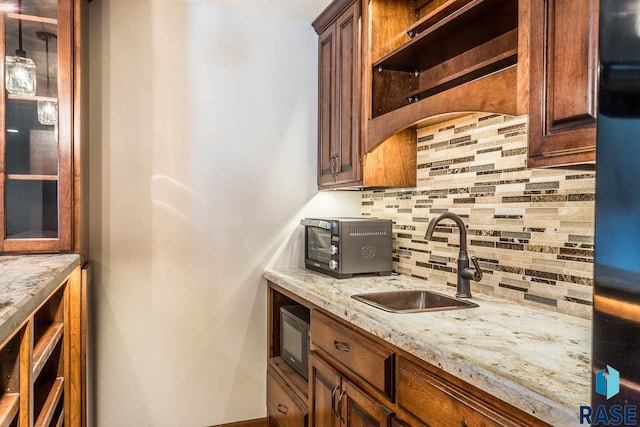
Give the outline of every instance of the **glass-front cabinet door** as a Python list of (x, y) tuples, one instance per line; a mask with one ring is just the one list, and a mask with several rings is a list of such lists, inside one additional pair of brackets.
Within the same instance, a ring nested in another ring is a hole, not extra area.
[(72, 193), (72, 13), (70, 0), (13, 0), (0, 2), (3, 15), (1, 24), (3, 33), (2, 48), (4, 55), (4, 93), (1, 118), (2, 130), (0, 176), (1, 208), (0, 216), (4, 229), (0, 252), (62, 251), (71, 249)]

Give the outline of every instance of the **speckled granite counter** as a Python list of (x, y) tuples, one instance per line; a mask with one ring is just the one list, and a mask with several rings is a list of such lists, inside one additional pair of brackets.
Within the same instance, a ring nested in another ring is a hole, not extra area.
[(66, 254), (62, 255), (14, 255), (0, 256), (0, 344), (8, 337), (25, 321), (32, 311), (40, 305), (51, 293), (81, 262), (81, 256), (73, 254)]
[(303, 269), (265, 270), (265, 278), (335, 315), (357, 326), (528, 413), (554, 426), (578, 425), (579, 406), (590, 403), (591, 321), (543, 310), (526, 307), (501, 299), (475, 294), (473, 299), (480, 307), (471, 309), (423, 313), (403, 314), (388, 313), (355, 300), (351, 294), (400, 289), (427, 289), (454, 296), (455, 289), (406, 276), (394, 276), (384, 277), (370, 276), (339, 280)]

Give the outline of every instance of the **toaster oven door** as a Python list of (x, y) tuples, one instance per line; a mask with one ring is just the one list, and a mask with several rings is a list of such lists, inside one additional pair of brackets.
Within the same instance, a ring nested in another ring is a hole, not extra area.
[(306, 259), (323, 267), (328, 267), (331, 260), (332, 252), (332, 235), (331, 230), (319, 227), (307, 226), (306, 229)]

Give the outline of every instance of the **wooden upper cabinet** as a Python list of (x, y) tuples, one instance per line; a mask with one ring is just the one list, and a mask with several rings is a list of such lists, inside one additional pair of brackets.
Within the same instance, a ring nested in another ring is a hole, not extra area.
[(370, 76), (362, 71), (371, 69), (368, 64), (369, 51), (363, 40), (369, 40), (370, 29), (366, 24), (370, 16), (368, 8), (363, 11), (363, 3), (359, 0), (334, 0), (312, 24), (319, 36), (318, 137), (318, 185), (320, 189), (355, 187), (408, 187), (416, 185), (416, 143), (415, 128), (387, 135), (383, 141), (371, 146), (366, 144), (368, 127), (367, 118), (363, 113), (363, 105), (369, 105)]
[(318, 183), (319, 187), (340, 185), (361, 181), (361, 175), (359, 162), (360, 156), (359, 123), (360, 99), (359, 44), (360, 2), (337, 2), (335, 9), (328, 9), (327, 12), (339, 14), (332, 18), (324, 14), (314, 21), (314, 26), (319, 33), (319, 85), (318, 89), (319, 107), (318, 136)]
[(583, 0), (579, 1), (565, 0), (521, 0), (521, 8), (529, 18), (521, 23), (521, 38), (527, 46), (530, 64), (528, 103), (529, 123), (529, 167), (536, 167), (595, 162), (596, 116), (598, 9), (598, 0)]
[[(79, 143), (86, 138), (82, 108), (86, 98), (81, 95), (86, 87), (81, 68), (81, 48), (86, 31), (87, 0), (27, 0), (14, 4), (15, 9), (3, 11), (0, 26), (3, 35), (0, 48), (7, 59), (3, 68), (5, 76), (0, 81), (4, 95), (0, 100), (0, 178), (0, 252), (85, 252), (86, 235), (82, 236), (81, 229), (86, 227), (85, 217), (86, 207), (81, 207), (80, 200), (86, 189), (82, 182), (81, 158), (87, 155)], [(12, 77), (16, 71), (27, 78), (23, 80)]]

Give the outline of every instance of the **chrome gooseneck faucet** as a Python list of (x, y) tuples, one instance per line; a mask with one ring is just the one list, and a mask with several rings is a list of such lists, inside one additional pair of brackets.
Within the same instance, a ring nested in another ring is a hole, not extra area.
[(431, 220), (426, 231), (425, 240), (430, 240), (437, 224), (444, 219), (449, 219), (455, 222), (459, 229), (460, 237), (459, 252), (457, 264), (457, 286), (456, 297), (465, 298), (471, 298), (470, 281), (471, 279), (477, 282), (481, 280), (483, 276), (482, 271), (479, 266), (476, 257), (471, 257), (471, 261), (473, 262), (475, 269), (469, 268), (469, 259), (467, 253), (467, 236), (465, 224), (459, 216), (450, 212), (444, 212)]

